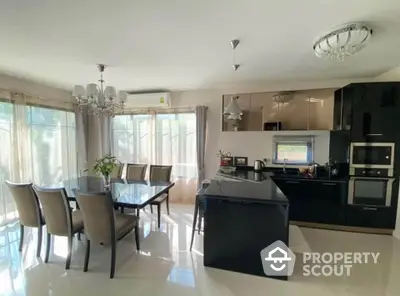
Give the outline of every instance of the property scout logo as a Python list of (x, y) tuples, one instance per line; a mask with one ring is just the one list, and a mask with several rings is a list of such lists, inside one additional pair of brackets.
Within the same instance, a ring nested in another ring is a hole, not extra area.
[[(336, 252), (332, 253), (326, 252), (322, 253), (316, 252), (305, 252), (301, 254), (302, 256), (302, 270), (303, 276), (344, 276), (342, 275), (350, 276), (353, 265), (358, 264), (367, 264), (371, 262), (377, 264), (380, 253), (366, 252)], [(260, 251), (264, 272), (268, 276), (289, 276), (293, 274), (296, 257), (294, 253), (281, 241), (277, 241)]]

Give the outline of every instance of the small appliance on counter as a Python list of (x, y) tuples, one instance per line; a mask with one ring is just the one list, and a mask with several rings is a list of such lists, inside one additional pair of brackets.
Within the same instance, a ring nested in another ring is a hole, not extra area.
[(265, 122), (263, 125), (263, 130), (266, 131), (277, 131), (282, 130), (282, 122), (276, 121), (274, 122)]
[(254, 160), (254, 171), (262, 171), (263, 168), (265, 168), (265, 166), (264, 162), (260, 160), (256, 160), (255, 162)]

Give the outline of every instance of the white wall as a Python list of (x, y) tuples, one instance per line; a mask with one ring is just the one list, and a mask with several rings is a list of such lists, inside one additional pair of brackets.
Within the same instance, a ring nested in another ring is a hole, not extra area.
[[(45, 85), (31, 81), (11, 76), (0, 74), (0, 89), (5, 89), (11, 92), (17, 92), (39, 97), (43, 100), (42, 104), (50, 105), (56, 107), (66, 107), (70, 108), (72, 100), (72, 95), (69, 91)], [(36, 103), (41, 103), (39, 99)]]
[[(386, 81), (399, 81), (400, 83), (400, 66), (392, 69), (376, 77), (375, 81), (381, 82)], [(399, 191), (399, 197), (397, 211), (396, 226), (393, 235), (399, 239), (400, 239), (400, 189)], [(394, 157), (400, 157), (400, 155), (398, 155)]]

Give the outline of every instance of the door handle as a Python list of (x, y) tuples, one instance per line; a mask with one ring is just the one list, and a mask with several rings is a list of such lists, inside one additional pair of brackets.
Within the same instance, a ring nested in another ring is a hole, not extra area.
[(301, 182), (297, 181), (286, 181), (287, 184), (298, 184)]
[(379, 133), (368, 133), (370, 134), (366, 134), (366, 136), (383, 136), (383, 134)]
[(332, 186), (336, 186), (336, 184), (334, 183), (321, 183), (324, 185)]
[(361, 208), (364, 210), (375, 211), (379, 209), (372, 207), (371, 207), (365, 207)]

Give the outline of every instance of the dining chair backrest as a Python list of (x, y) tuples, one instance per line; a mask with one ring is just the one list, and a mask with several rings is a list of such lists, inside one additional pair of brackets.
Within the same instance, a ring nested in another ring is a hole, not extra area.
[(32, 227), (40, 227), (43, 223), (39, 203), (36, 195), (32, 188), (32, 183), (20, 183), (22, 184), (14, 183), (9, 181), (5, 181), (12, 196), (13, 196), (17, 209), (21, 225)]
[(132, 164), (128, 163), (127, 165), (126, 174), (126, 179), (131, 180), (144, 180), (145, 178), (147, 168), (147, 164)]
[(71, 211), (64, 188), (50, 189), (46, 189), (33, 185), (33, 188), (42, 206), (43, 215), (45, 219), (47, 227), (47, 232), (54, 235), (62, 236), (66, 236), (71, 235), (72, 226), (72, 222)]
[(150, 168), (150, 178), (149, 176), (150, 181), (163, 181), (167, 182), (170, 181), (171, 176), (172, 166), (160, 165), (151, 165)]
[(84, 231), (90, 241), (97, 243), (109, 244), (115, 240), (114, 210), (112, 197), (110, 192), (90, 193), (85, 193), (76, 191), (76, 199), (82, 213), (84, 225)]
[(122, 174), (124, 165), (123, 163), (118, 163), (120, 164), (117, 164), (116, 168), (112, 171), (111, 176), (111, 178), (116, 179), (120, 179), (122, 178)]

